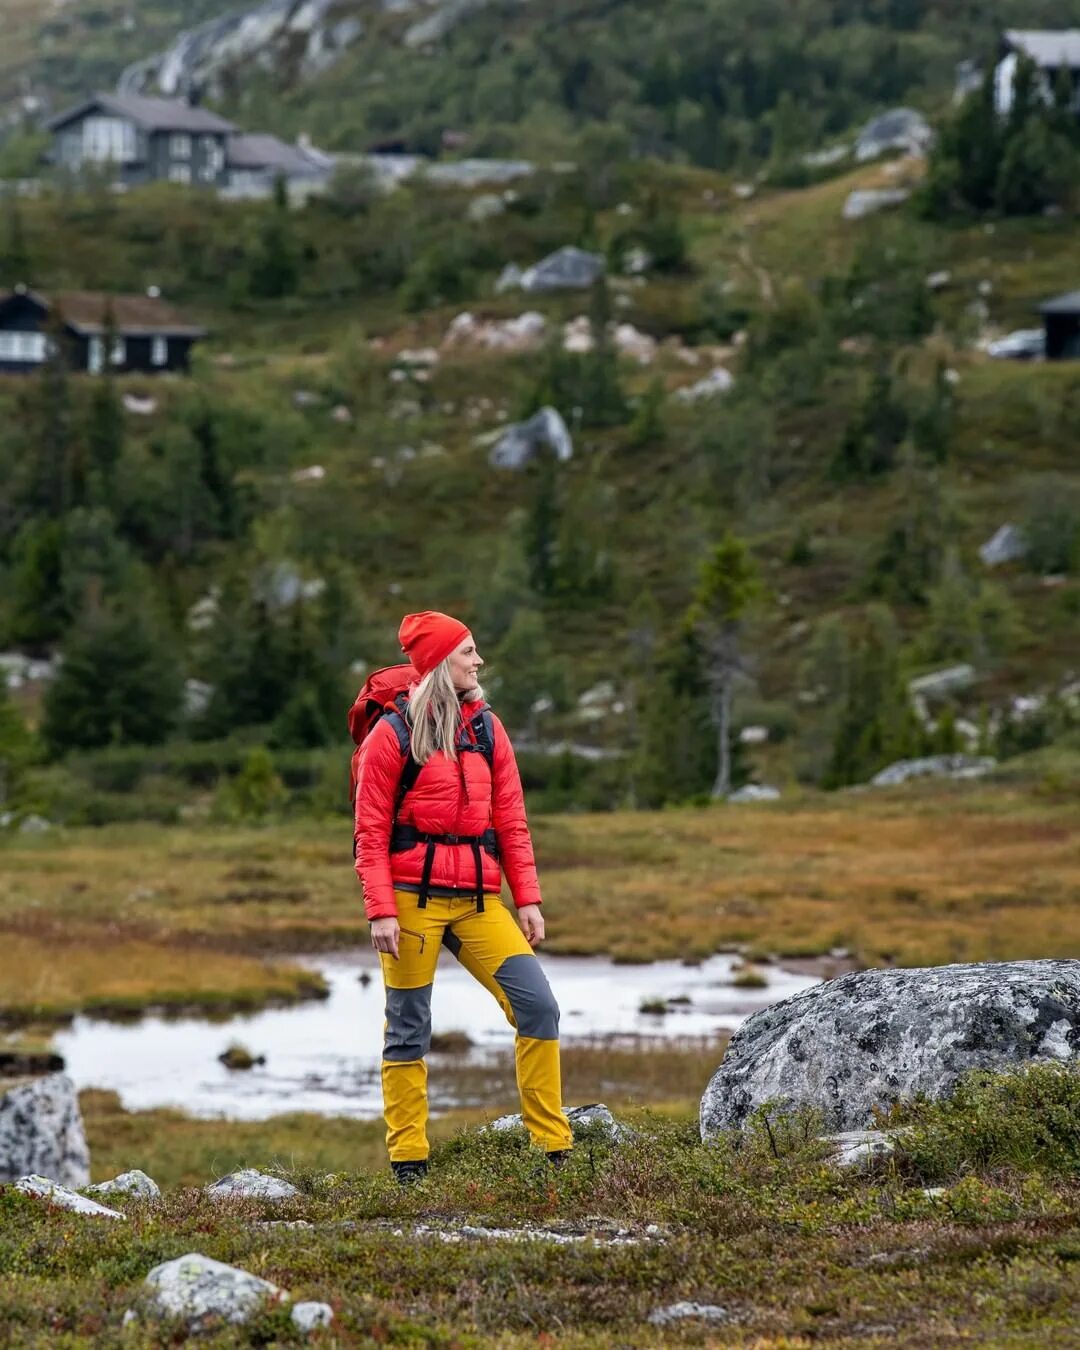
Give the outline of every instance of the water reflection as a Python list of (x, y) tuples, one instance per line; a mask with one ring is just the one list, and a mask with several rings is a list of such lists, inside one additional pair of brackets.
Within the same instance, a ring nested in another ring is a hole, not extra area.
[[(215, 1023), (194, 1019), (166, 1020), (151, 1016), (133, 1025), (115, 1025), (81, 1017), (55, 1040), (78, 1087), (114, 1089), (128, 1109), (175, 1106), (200, 1116), (260, 1119), (291, 1110), (358, 1117), (381, 1116), (379, 1066), (383, 1021), (383, 992), (374, 954), (367, 950), (304, 959), (324, 976), (331, 990), (329, 999), (292, 1008), (270, 1010)], [(544, 966), (561, 1007), (564, 1040), (603, 1036), (700, 1037), (735, 1028), (749, 1013), (815, 984), (815, 979), (767, 967), (768, 987), (751, 991), (731, 987), (734, 957), (719, 955), (694, 968), (673, 961), (625, 967), (597, 958), (544, 958)], [(432, 997), (435, 1030), (467, 1029), (476, 1045), (475, 1058), (511, 1047), (513, 1034), (492, 998), (444, 952)], [(235, 1039), (267, 1058), (265, 1066), (241, 1073), (227, 1070), (216, 1058)], [(452, 1074), (432, 1074), (433, 1106), (452, 1104), (436, 1094), (452, 1086)], [(641, 1012), (641, 1004), (683, 998), (689, 1002), (669, 1002), (664, 1016)]]

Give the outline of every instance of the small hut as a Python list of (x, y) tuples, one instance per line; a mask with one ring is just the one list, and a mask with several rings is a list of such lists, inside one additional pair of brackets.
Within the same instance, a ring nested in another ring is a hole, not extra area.
[(1043, 303), (1040, 307), (1045, 329), (1045, 355), (1048, 360), (1080, 359), (1080, 290), (1064, 293)]

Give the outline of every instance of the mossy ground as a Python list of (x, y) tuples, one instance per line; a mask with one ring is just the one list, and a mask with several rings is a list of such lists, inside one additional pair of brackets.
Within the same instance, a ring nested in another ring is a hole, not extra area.
[[(870, 1174), (842, 1173), (827, 1164), (812, 1119), (791, 1119), (704, 1147), (693, 1119), (632, 1114), (635, 1142), (615, 1149), (599, 1138), (581, 1141), (568, 1165), (554, 1174), (521, 1136), (459, 1130), (436, 1146), (429, 1180), (406, 1193), (356, 1157), (327, 1176), (354, 1131), (358, 1155), (371, 1128), (335, 1122), (326, 1134), (337, 1141), (317, 1162), (285, 1169), (302, 1191), (298, 1199), (272, 1206), (259, 1202), (213, 1203), (194, 1188), (170, 1189), (160, 1204), (123, 1201), (127, 1223), (91, 1223), (7, 1191), (0, 1192), (0, 1312), (10, 1345), (170, 1344), (168, 1331), (121, 1330), (121, 1320), (152, 1265), (192, 1250), (242, 1266), (301, 1296), (327, 1300), (337, 1312), (324, 1344), (563, 1345), (927, 1346), (957, 1342), (999, 1346), (1075, 1345), (1080, 1296), (1080, 1194), (1075, 1119), (1080, 1083), (1074, 1071), (1046, 1068), (1026, 1076), (976, 1083), (951, 1106), (920, 1108), (908, 1118), (914, 1141)], [(651, 1311), (681, 1299), (721, 1305), (729, 1320), (713, 1329), (693, 1321), (660, 1329), (647, 1322)], [(207, 1344), (278, 1344), (296, 1339), (283, 1313), (270, 1311), (243, 1330), (220, 1330)], [(467, 1224), (582, 1237), (563, 1245), (541, 1237), (446, 1241), (417, 1227), (451, 1231)], [(268, 1227), (268, 1219), (303, 1221), (303, 1228)], [(611, 1241), (619, 1229), (632, 1243)]]

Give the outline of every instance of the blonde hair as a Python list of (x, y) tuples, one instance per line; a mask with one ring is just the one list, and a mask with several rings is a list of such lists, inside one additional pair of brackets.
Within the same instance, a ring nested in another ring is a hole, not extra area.
[(484, 692), (478, 687), (461, 696), (453, 682), (448, 658), (424, 676), (412, 692), (408, 703), (408, 719), (410, 726), (411, 754), (418, 764), (423, 765), (435, 751), (442, 750), (450, 760), (457, 760), (457, 738), (461, 704), (482, 700)]

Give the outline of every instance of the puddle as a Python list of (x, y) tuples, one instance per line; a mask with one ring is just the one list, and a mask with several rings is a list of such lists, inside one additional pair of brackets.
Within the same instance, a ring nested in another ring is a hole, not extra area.
[[(322, 974), (331, 990), (328, 1000), (234, 1017), (226, 1022), (150, 1017), (126, 1026), (79, 1017), (54, 1039), (77, 1086), (116, 1090), (127, 1109), (178, 1107), (198, 1116), (256, 1120), (290, 1110), (366, 1118), (381, 1116), (380, 1058), (383, 1023), (383, 990), (374, 952), (366, 950), (301, 959)], [(768, 988), (750, 991), (730, 987), (734, 956), (716, 956), (694, 968), (673, 961), (626, 967), (599, 958), (543, 957), (543, 964), (562, 1011), (563, 1042), (600, 1036), (701, 1037), (736, 1028), (750, 1013), (818, 983), (813, 977), (767, 968)], [(474, 1059), (513, 1047), (513, 1033), (491, 996), (444, 951), (431, 1000), (435, 1031), (467, 1029), (475, 1044)], [(231, 1072), (216, 1060), (233, 1039), (266, 1058), (265, 1065), (246, 1072)], [(688, 997), (662, 1016), (640, 1012), (642, 1001)], [(452, 1074), (432, 1074), (432, 1106), (438, 1108), (437, 1079), (452, 1087)]]

